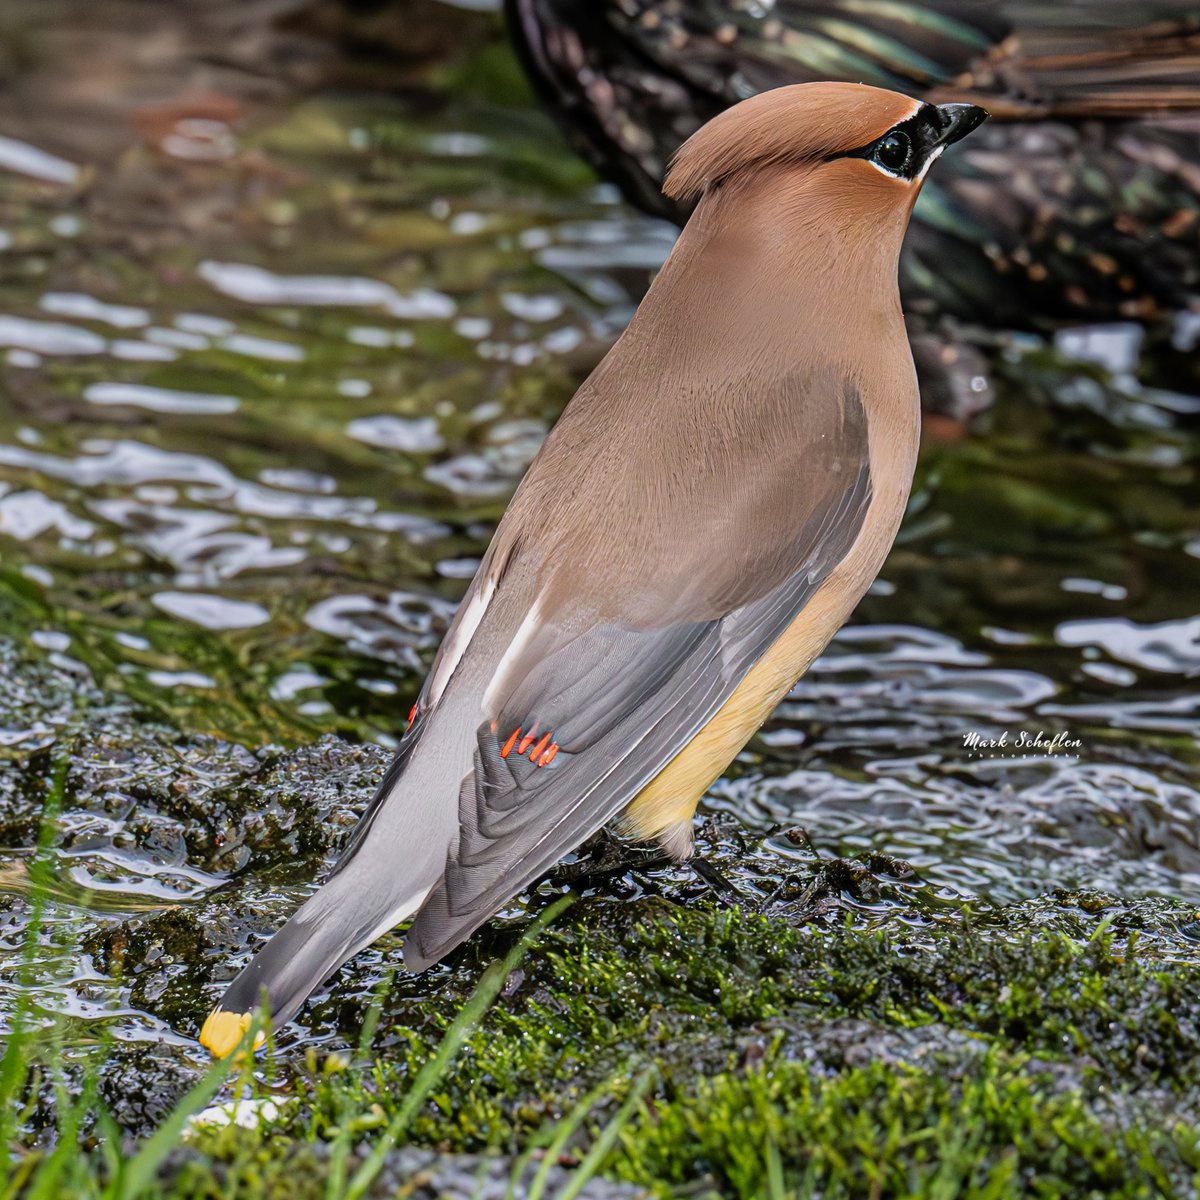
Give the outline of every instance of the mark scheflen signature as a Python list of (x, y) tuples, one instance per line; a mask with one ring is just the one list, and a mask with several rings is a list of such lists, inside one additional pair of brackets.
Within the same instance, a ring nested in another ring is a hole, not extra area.
[(968, 757), (1018, 757), (1053, 755), (1064, 757), (1077, 757), (1077, 752), (1082, 746), (1082, 741), (1072, 736), (1069, 730), (1052, 734), (1042, 731), (1023, 730), (1004, 730), (997, 734), (985, 735), (974, 729), (963, 734), (963, 748), (969, 752)]

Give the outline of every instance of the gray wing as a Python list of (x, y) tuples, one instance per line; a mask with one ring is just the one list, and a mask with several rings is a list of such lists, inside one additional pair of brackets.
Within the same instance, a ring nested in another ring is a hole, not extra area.
[[(473, 769), (460, 791), (460, 835), (449, 855), (444, 877), (413, 921), (404, 946), (407, 966), (422, 970), (466, 938), (508, 900), (622, 810), (715, 714), (756, 662), (787, 628), (857, 537), (871, 497), (866, 458), (853, 479), (831, 472), (827, 496), (792, 540), (794, 572), (764, 596), (716, 618), (647, 629), (605, 622), (564, 640), (523, 672), (497, 707), (495, 718), (479, 727)], [(501, 744), (517, 729), (550, 735), (559, 750), (544, 768)]]

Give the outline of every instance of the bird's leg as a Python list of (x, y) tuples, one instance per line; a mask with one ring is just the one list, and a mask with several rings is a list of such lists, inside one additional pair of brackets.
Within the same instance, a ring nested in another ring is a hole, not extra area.
[(749, 903), (748, 899), (741, 891), (728, 881), (715, 866), (704, 858), (694, 856), (687, 861), (693, 871), (702, 882), (710, 888), (724, 907), (745, 906)]
[(559, 865), (549, 874), (556, 882), (573, 885), (585, 879), (622, 874), (631, 869), (643, 869), (657, 866), (668, 861), (668, 856), (657, 848), (648, 851), (632, 846), (603, 829), (581, 849), (581, 857), (573, 863)]

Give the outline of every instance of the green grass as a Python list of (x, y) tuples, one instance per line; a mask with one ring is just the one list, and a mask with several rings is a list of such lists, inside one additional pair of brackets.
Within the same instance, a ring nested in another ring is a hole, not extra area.
[[(263, 1022), (257, 1017), (243, 1036), (240, 1053), (214, 1063), (130, 1155), (122, 1153), (123, 1136), (96, 1096), (105, 1046), (71, 1094), (62, 1075), (55, 1078), (57, 1122), (51, 1137), (35, 1138), (41, 1145), (22, 1145), (22, 1118), (31, 1115), (30, 1099), (54, 1073), (53, 1061), (60, 1049), (57, 1024), (49, 1038), (30, 1021), (30, 1005), (21, 1002), (14, 1013), (5, 1054), (0, 1063), (0, 1144), (9, 1149), (1, 1199), (45, 1200), (66, 1196), (102, 1200), (131, 1200), (172, 1196), (324, 1196), (329, 1200), (360, 1200), (370, 1194), (390, 1155), (539, 934), (572, 902), (565, 895), (544, 909), (512, 949), (484, 972), (472, 996), (450, 1020), (442, 1038), (403, 1087), (391, 1097), (395, 1108), (386, 1121), (377, 1120), (378, 1104), (364, 1109), (360, 1083), (325, 1093), (339, 1123), (329, 1126), (319, 1169), (294, 1152), (296, 1146), (275, 1121), (262, 1121), (256, 1130), (190, 1125), (227, 1084), (233, 1095), (260, 1101), (269, 1096), (247, 1052)], [(514, 1164), (509, 1191), (516, 1198), (524, 1170), (544, 1146), (550, 1151), (534, 1174), (530, 1199), (543, 1196), (555, 1156), (605, 1091), (599, 1088), (577, 1110), (530, 1141), (527, 1153)], [(560, 1200), (573, 1200), (605, 1161), (653, 1077), (644, 1071), (559, 1194)], [(44, 828), (49, 828), (60, 805), (66, 765), (55, 775), (54, 798)], [(195, 1141), (196, 1152), (172, 1167), (168, 1162), (184, 1139)], [(359, 1054), (365, 1054), (375, 1027), (376, 1008), (363, 1030)], [(34, 946), (44, 900), (35, 901), (29, 945)], [(325, 1079), (334, 1079), (341, 1060), (332, 1056), (324, 1065)], [(26, 953), (24, 984), (32, 986), (32, 953)], [(373, 1131), (369, 1148), (354, 1147), (366, 1130)], [(80, 1140), (90, 1143), (90, 1152), (80, 1153)]]
[(615, 921), (611, 906), (587, 905), (548, 929), (561, 901), (481, 977), (469, 1001), (453, 1010), (430, 1003), (416, 1029), (375, 1029), (381, 1005), (374, 1006), (357, 1054), (309, 1058), (286, 1082), (246, 1065), (236, 1086), (243, 1095), (276, 1100), (280, 1112), (258, 1128), (204, 1127), (181, 1139), (186, 1122), (228, 1082), (229, 1067), (217, 1065), (182, 1098), (153, 1135), (127, 1148), (96, 1095), (103, 1059), (54, 1104), (59, 1148), (11, 1116), (54, 1076), (52, 1039), (31, 1032), (11, 1038), (0, 1077), (0, 1104), (11, 1171), (4, 1196), (104, 1198), (253, 1196), (320, 1200), (394, 1194), (397, 1146), (501, 1156), (514, 1200), (571, 1200), (596, 1175), (627, 1181), (651, 1196), (958, 1198), (1195, 1196), (1200, 1179), (1200, 966), (1184, 957), (1196, 911), (1161, 901), (1126, 906), (1091, 895), (1055, 904), (1061, 928), (1037, 929), (1046, 905), (995, 912), (988, 920), (880, 933), (845, 926), (826, 930), (744, 913), (633, 904)]

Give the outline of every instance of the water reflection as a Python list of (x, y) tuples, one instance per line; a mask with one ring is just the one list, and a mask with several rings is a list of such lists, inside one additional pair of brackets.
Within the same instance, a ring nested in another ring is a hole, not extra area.
[[(391, 686), (407, 689), (432, 646), (398, 624), (399, 642), (332, 612), (359, 597), (389, 625), (413, 587), (433, 590), (436, 605), (453, 604), (463, 572), (439, 564), (471, 561), (496, 511), (538, 448), (574, 374), (554, 359), (613, 336), (670, 243), (666, 227), (628, 215), (608, 189), (531, 184), (528, 165), (562, 155), (543, 127), (498, 131), (488, 110), (459, 113), (440, 131), (414, 124), (401, 104), (316, 102), (298, 104), (261, 137), (252, 162), (229, 168), (214, 160), (188, 179), (193, 200), (258, 173), (270, 201), (231, 240), (217, 222), (172, 224), (179, 213), (146, 213), (136, 188), (108, 204), (103, 239), (82, 221), (76, 195), (0, 176), (10, 249), (22, 251), (22, 271), (0, 275), (0, 345), (9, 348), (8, 390), (0, 418), (0, 535), (9, 538), (2, 557), (40, 585), (47, 606), (77, 614), (64, 623), (93, 668), (97, 653), (178, 717), (180, 690), (211, 688), (218, 725), (220, 705), (237, 712), (223, 727), (245, 737), (260, 697), (299, 719), (317, 711), (312, 696), (297, 706), (271, 682), (291, 669), (352, 652), (329, 686), (379, 674), (352, 654), (382, 655), (402, 669)], [(390, 735), (392, 715), (361, 688), (362, 708), (342, 728), (379, 737)], [(274, 667), (249, 683), (238, 664), (248, 630)], [(180, 644), (183, 626), (196, 626), (214, 637)], [(122, 581), (119, 605), (103, 593), (117, 573)], [(606, 247), (595, 258), (566, 261), (584, 247)], [(187, 133), (218, 145), (220, 130)]]
[(24, 175), (53, 184), (71, 185), (78, 180), (79, 169), (74, 164), (21, 141), (0, 135), (0, 169)]
[(119, 383), (97, 383), (88, 385), (83, 392), (83, 397), (93, 404), (142, 408), (152, 412), (194, 415), (223, 415), (235, 412), (241, 403), (236, 397), (183, 391), (141, 384)]
[[(1106, 714), (1055, 702), (1062, 689), (1035, 672), (998, 669), (946, 639), (924, 632), (860, 628), (845, 633), (809, 677), (800, 683), (762, 740), (768, 751), (754, 772), (717, 786), (716, 806), (767, 826), (801, 824), (827, 853), (884, 852), (911, 861), (928, 883), (994, 902), (1017, 900), (1053, 887), (1108, 890), (1125, 895), (1190, 893), (1200, 886), (1200, 796), (1188, 761), (1153, 754), (1128, 741), (1120, 704)], [(1155, 722), (1147, 705), (1140, 714), (1142, 728), (1168, 733), (1186, 721)], [(1068, 748), (1048, 751), (1054, 731), (1066, 731)], [(1196, 699), (1188, 697), (1191, 732), (1195, 733)]]
[(458, 307), (450, 296), (430, 288), (418, 288), (404, 295), (379, 280), (358, 277), (310, 276), (285, 276), (243, 264), (206, 261), (199, 264), (196, 274), (224, 294), (246, 303), (279, 305), (284, 304), (326, 307), (378, 307), (391, 316), (403, 319), (447, 319), (455, 315)]
[(1124, 618), (1064, 622), (1058, 627), (1055, 636), (1061, 645), (1076, 647), (1096, 647), (1118, 661), (1153, 671), (1193, 676), (1200, 672), (1200, 616), (1184, 620), (1168, 621), (1145, 627)]

